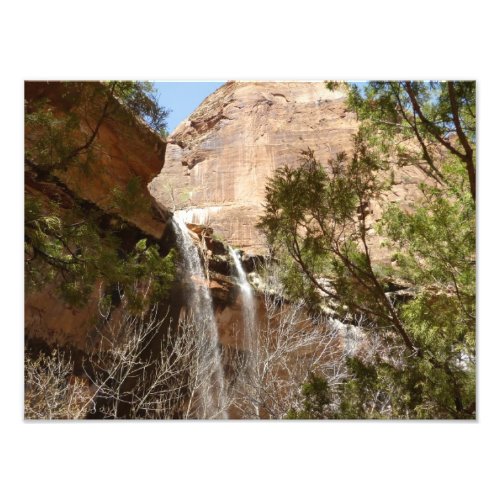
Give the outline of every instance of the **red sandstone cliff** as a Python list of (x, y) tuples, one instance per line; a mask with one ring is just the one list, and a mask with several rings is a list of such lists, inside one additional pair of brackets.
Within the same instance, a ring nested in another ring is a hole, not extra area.
[[(249, 253), (265, 253), (265, 240), (255, 227), (262, 210), (267, 180), (276, 169), (286, 164), (292, 166), (298, 162), (301, 151), (311, 148), (319, 160), (324, 163), (338, 152), (352, 150), (352, 135), (357, 131), (358, 124), (355, 115), (347, 110), (346, 95), (341, 91), (329, 92), (323, 82), (228, 82), (204, 100), (194, 113), (177, 127), (167, 142), (164, 164), (160, 174), (149, 184), (149, 190), (161, 208), (173, 211), (182, 216), (186, 222), (209, 225), (228, 243)], [(401, 204), (411, 204), (417, 194), (416, 186), (424, 178), (415, 166), (399, 169), (393, 189), (386, 202), (397, 201)], [(384, 255), (375, 237), (374, 254)], [(371, 207), (375, 219), (380, 215), (380, 206)]]
[[(28, 168), (25, 177), (25, 192), (44, 204), (57, 200), (61, 210), (71, 207), (76, 199), (87, 201), (100, 210), (111, 226), (125, 223), (131, 239), (148, 236), (158, 239), (163, 234), (164, 222), (151, 210), (152, 200), (146, 186), (160, 171), (163, 163), (165, 145), (164, 140), (115, 100), (113, 104), (113, 111), (100, 125), (93, 149), (94, 157), (89, 171), (72, 164), (67, 170), (56, 172), (59, 183), (47, 182)], [(25, 299), (25, 330), (28, 338), (40, 339), (48, 343), (68, 344), (84, 349), (86, 337), (95, 320), (98, 291), (97, 285), (88, 304), (82, 308), (74, 308), (64, 303), (57, 295), (53, 284), (48, 284), (44, 289), (27, 293)], [(42, 103), (51, 109), (55, 117), (65, 117), (70, 112), (79, 117), (79, 134), (75, 140), (82, 142), (96, 126), (103, 108), (103, 93), (96, 92), (101, 84), (97, 82), (25, 82), (25, 102), (28, 107)], [(129, 201), (137, 210), (123, 212), (116, 203), (116, 192), (126, 192), (128, 183), (134, 179), (139, 180), (139, 190), (136, 194), (137, 198)], [(25, 132), (25, 140), (30, 142), (32, 131), (28, 125)], [(82, 95), (89, 98), (81, 99)]]

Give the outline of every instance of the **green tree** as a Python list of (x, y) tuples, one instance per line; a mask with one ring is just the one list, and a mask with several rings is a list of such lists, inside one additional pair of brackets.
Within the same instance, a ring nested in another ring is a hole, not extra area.
[[(88, 168), (95, 159), (95, 151), (99, 132), (106, 121), (135, 119), (139, 118), (159, 134), (163, 135), (167, 125), (166, 121), (169, 111), (161, 107), (151, 83), (130, 81), (113, 81), (109, 82), (61, 82), (53, 88), (54, 96), (41, 96), (31, 89), (36, 83), (26, 82), (25, 112), (25, 167), (36, 172), (40, 176), (54, 175), (59, 170), (64, 170), (75, 164), (82, 168)], [(52, 103), (54, 99), (58, 101), (57, 107)]]
[(301, 393), (303, 397), (302, 408), (298, 410), (292, 408), (288, 413), (287, 418), (292, 419), (322, 419), (331, 417), (332, 413), (330, 407), (332, 400), (331, 390), (326, 379), (311, 372), (307, 381), (303, 384)]
[[(166, 292), (174, 276), (174, 253), (162, 257), (156, 244), (124, 221), (119, 214), (111, 215), (104, 212), (95, 205), (82, 199), (61, 180), (60, 173), (74, 167), (90, 175), (93, 169), (99, 169), (98, 140), (99, 132), (106, 121), (125, 121), (139, 118), (160, 134), (165, 129), (168, 112), (160, 107), (150, 82), (115, 82), (62, 82), (51, 88), (55, 96), (41, 97), (27, 84), (25, 112), (25, 274), (27, 291), (53, 282), (66, 302), (75, 306), (84, 305), (96, 283), (103, 283), (110, 291), (118, 286), (127, 297), (129, 305), (138, 308), (144, 306), (136, 293), (138, 283), (148, 281), (153, 274), (157, 278), (152, 282), (150, 298), (155, 300)], [(113, 203), (121, 214), (126, 216), (132, 209), (128, 197), (135, 197), (134, 209), (144, 202), (138, 178), (132, 178), (123, 191), (116, 190), (112, 193)], [(131, 233), (136, 245), (129, 242)]]
[[(470, 193), (475, 202), (476, 192), (476, 86), (474, 81), (421, 82), (417, 81), (379, 81), (369, 83), (364, 89), (355, 84), (349, 85), (349, 107), (357, 113), (364, 126), (371, 130), (371, 141), (387, 152), (390, 151), (394, 159), (401, 164), (413, 163), (440, 184), (446, 183), (446, 177), (441, 173), (442, 156), (446, 153), (460, 162), (467, 175)], [(332, 89), (340, 84), (328, 81), (327, 87)], [(394, 144), (397, 136), (398, 144)]]
[[(402, 347), (403, 357), (394, 358), (383, 353), (370, 360), (359, 357), (351, 362), (352, 380), (342, 386), (342, 402), (336, 416), (352, 418), (381, 417), (445, 418), (469, 418), (475, 415), (475, 94), (473, 83), (372, 82), (364, 91), (355, 86), (350, 87), (349, 104), (361, 120), (352, 155), (338, 154), (326, 168), (316, 160), (312, 151), (305, 151), (297, 168), (281, 167), (267, 186), (265, 213), (260, 224), (276, 252), (286, 263), (289, 293), (302, 293), (306, 281), (309, 296), (315, 296), (317, 301), (327, 298), (335, 302), (339, 311), (347, 310), (352, 318), (364, 318), (370, 329), (384, 335), (386, 352)], [(427, 174), (429, 182), (421, 186), (422, 201), (414, 211), (407, 212), (398, 207), (387, 208), (378, 229), (387, 246), (395, 252), (395, 269), (383, 268), (373, 261), (369, 237), (368, 208), (389, 189), (396, 169), (411, 162)], [(389, 292), (391, 284), (396, 278), (415, 291), (411, 300), (397, 302)]]

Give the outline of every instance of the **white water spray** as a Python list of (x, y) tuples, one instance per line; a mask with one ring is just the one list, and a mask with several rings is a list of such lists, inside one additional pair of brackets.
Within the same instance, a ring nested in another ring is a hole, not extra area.
[[(245, 392), (252, 388), (252, 382), (256, 375), (256, 369), (258, 361), (258, 346), (256, 314), (256, 307), (252, 287), (248, 281), (239, 256), (233, 248), (229, 247), (230, 254), (233, 260), (237, 273), (238, 283), (241, 293), (243, 316), (243, 326), (242, 330), (243, 342), (243, 348), (247, 351), (246, 368), (242, 371), (240, 381)], [(252, 404), (256, 418), (260, 417), (260, 410), (256, 399)]]
[(225, 407), (225, 390), (222, 363), (218, 345), (218, 331), (213, 310), (213, 304), (208, 285), (208, 280), (205, 274), (197, 247), (194, 243), (184, 222), (174, 215), (173, 220), (173, 225), (182, 261), (182, 268), (187, 278), (187, 295), (190, 312), (196, 325), (198, 335), (207, 336), (208, 340), (202, 362), (210, 367), (210, 374), (203, 383), (207, 385), (200, 391), (202, 403), (198, 413), (200, 418), (227, 418)]
[(255, 303), (252, 288), (248, 281), (239, 256), (233, 248), (229, 247), (230, 254), (233, 260), (237, 272), (238, 284), (240, 288), (242, 300), (244, 325), (243, 327), (244, 341), (243, 343), (245, 348), (249, 350), (253, 350), (256, 343), (256, 328)]

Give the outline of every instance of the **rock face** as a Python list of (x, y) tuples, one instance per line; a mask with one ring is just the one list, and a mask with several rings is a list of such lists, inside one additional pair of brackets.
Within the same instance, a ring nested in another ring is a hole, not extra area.
[[(356, 116), (347, 110), (346, 95), (341, 89), (331, 93), (322, 82), (228, 82), (207, 98), (190, 117), (180, 124), (167, 141), (164, 165), (160, 174), (147, 186), (162, 211), (173, 211), (187, 223), (207, 225), (232, 246), (241, 248), (248, 254), (266, 254), (265, 240), (255, 226), (263, 210), (266, 182), (276, 169), (286, 164), (293, 166), (300, 162), (300, 152), (310, 148), (315, 152), (316, 158), (324, 164), (337, 153), (352, 151), (352, 138), (358, 127)], [(415, 166), (400, 167), (395, 175), (393, 189), (380, 202), (374, 202), (369, 208), (371, 220), (376, 221), (382, 212), (381, 206), (393, 202), (409, 207), (418, 197), (418, 184), (426, 179)], [(380, 240), (373, 228), (369, 231), (373, 259), (389, 261), (389, 253), (380, 246)]]
[[(152, 200), (146, 186), (161, 169), (163, 162), (165, 142), (147, 126), (129, 113), (116, 100), (113, 104), (113, 114), (102, 123), (96, 140), (95, 159), (90, 172), (73, 165), (66, 170), (57, 174), (60, 185), (42, 180), (29, 170), (25, 172), (25, 192), (45, 205), (56, 200), (63, 210), (71, 207), (76, 199), (87, 201), (99, 209), (112, 225), (118, 220), (126, 222), (127, 243), (133, 246), (138, 239), (148, 236), (158, 240), (162, 235), (165, 224), (151, 209)], [(49, 344), (70, 345), (83, 350), (86, 346), (88, 333), (96, 322), (99, 291), (97, 283), (87, 306), (80, 308), (75, 308), (64, 303), (57, 295), (53, 285), (49, 284), (41, 290), (27, 292), (25, 298), (25, 330), (27, 339), (40, 339)], [(25, 97), (28, 103), (47, 102), (55, 116), (64, 116), (69, 112), (74, 113), (80, 118), (83, 138), (88, 137), (88, 129), (94, 128), (103, 107), (102, 100), (90, 98), (99, 86), (99, 82), (25, 82)], [(133, 180), (139, 180), (138, 189), (135, 193), (137, 198), (129, 201), (137, 210), (130, 212), (121, 210), (116, 201), (116, 193), (126, 193), (127, 185)], [(83, 109), (72, 105), (77, 95), (89, 95), (87, 102), (90, 106)], [(25, 131), (26, 141), (30, 140), (31, 132), (28, 127)]]
[[(118, 215), (149, 235), (157, 239), (161, 237), (165, 223), (151, 211), (151, 199), (146, 186), (159, 172), (163, 163), (165, 143), (162, 138), (116, 101), (112, 103), (112, 112), (101, 124), (95, 143), (93, 165), (89, 170), (83, 169), (77, 165), (71, 165), (67, 170), (56, 173), (61, 181), (72, 191), (73, 195), (94, 204), (106, 213)], [(39, 102), (45, 99), (56, 116), (73, 113), (80, 118), (82, 131), (81, 144), (87, 139), (100, 117), (104, 106), (103, 95), (99, 91), (100, 82), (25, 82), (25, 97), (28, 102)], [(117, 194), (126, 193), (128, 184), (133, 181), (138, 181), (138, 190), (134, 194), (138, 199), (129, 201), (135, 205), (133, 211), (125, 212), (116, 204)], [(72, 104), (78, 95), (85, 104), (76, 105)], [(26, 130), (27, 138), (31, 131)]]
[(266, 180), (280, 166), (297, 163), (301, 151), (312, 148), (319, 160), (325, 161), (337, 152), (351, 149), (351, 137), (357, 127), (355, 117), (346, 110), (345, 95), (338, 91), (332, 93), (326, 89), (324, 83), (296, 82), (229, 82), (208, 97), (192, 115), (178, 126), (168, 140), (162, 172), (149, 184), (149, 190), (162, 209), (169, 211), (175, 210), (186, 222), (209, 225), (232, 246), (240, 247), (248, 253), (265, 253), (265, 241), (254, 226), (262, 212)]

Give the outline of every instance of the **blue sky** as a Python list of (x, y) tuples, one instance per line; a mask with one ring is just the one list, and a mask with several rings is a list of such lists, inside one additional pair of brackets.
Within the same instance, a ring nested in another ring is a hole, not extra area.
[(218, 88), (225, 82), (154, 82), (154, 86), (158, 89), (160, 105), (171, 110), (168, 120), (168, 132), (171, 133), (179, 123), (190, 115), (199, 105), (204, 99)]

